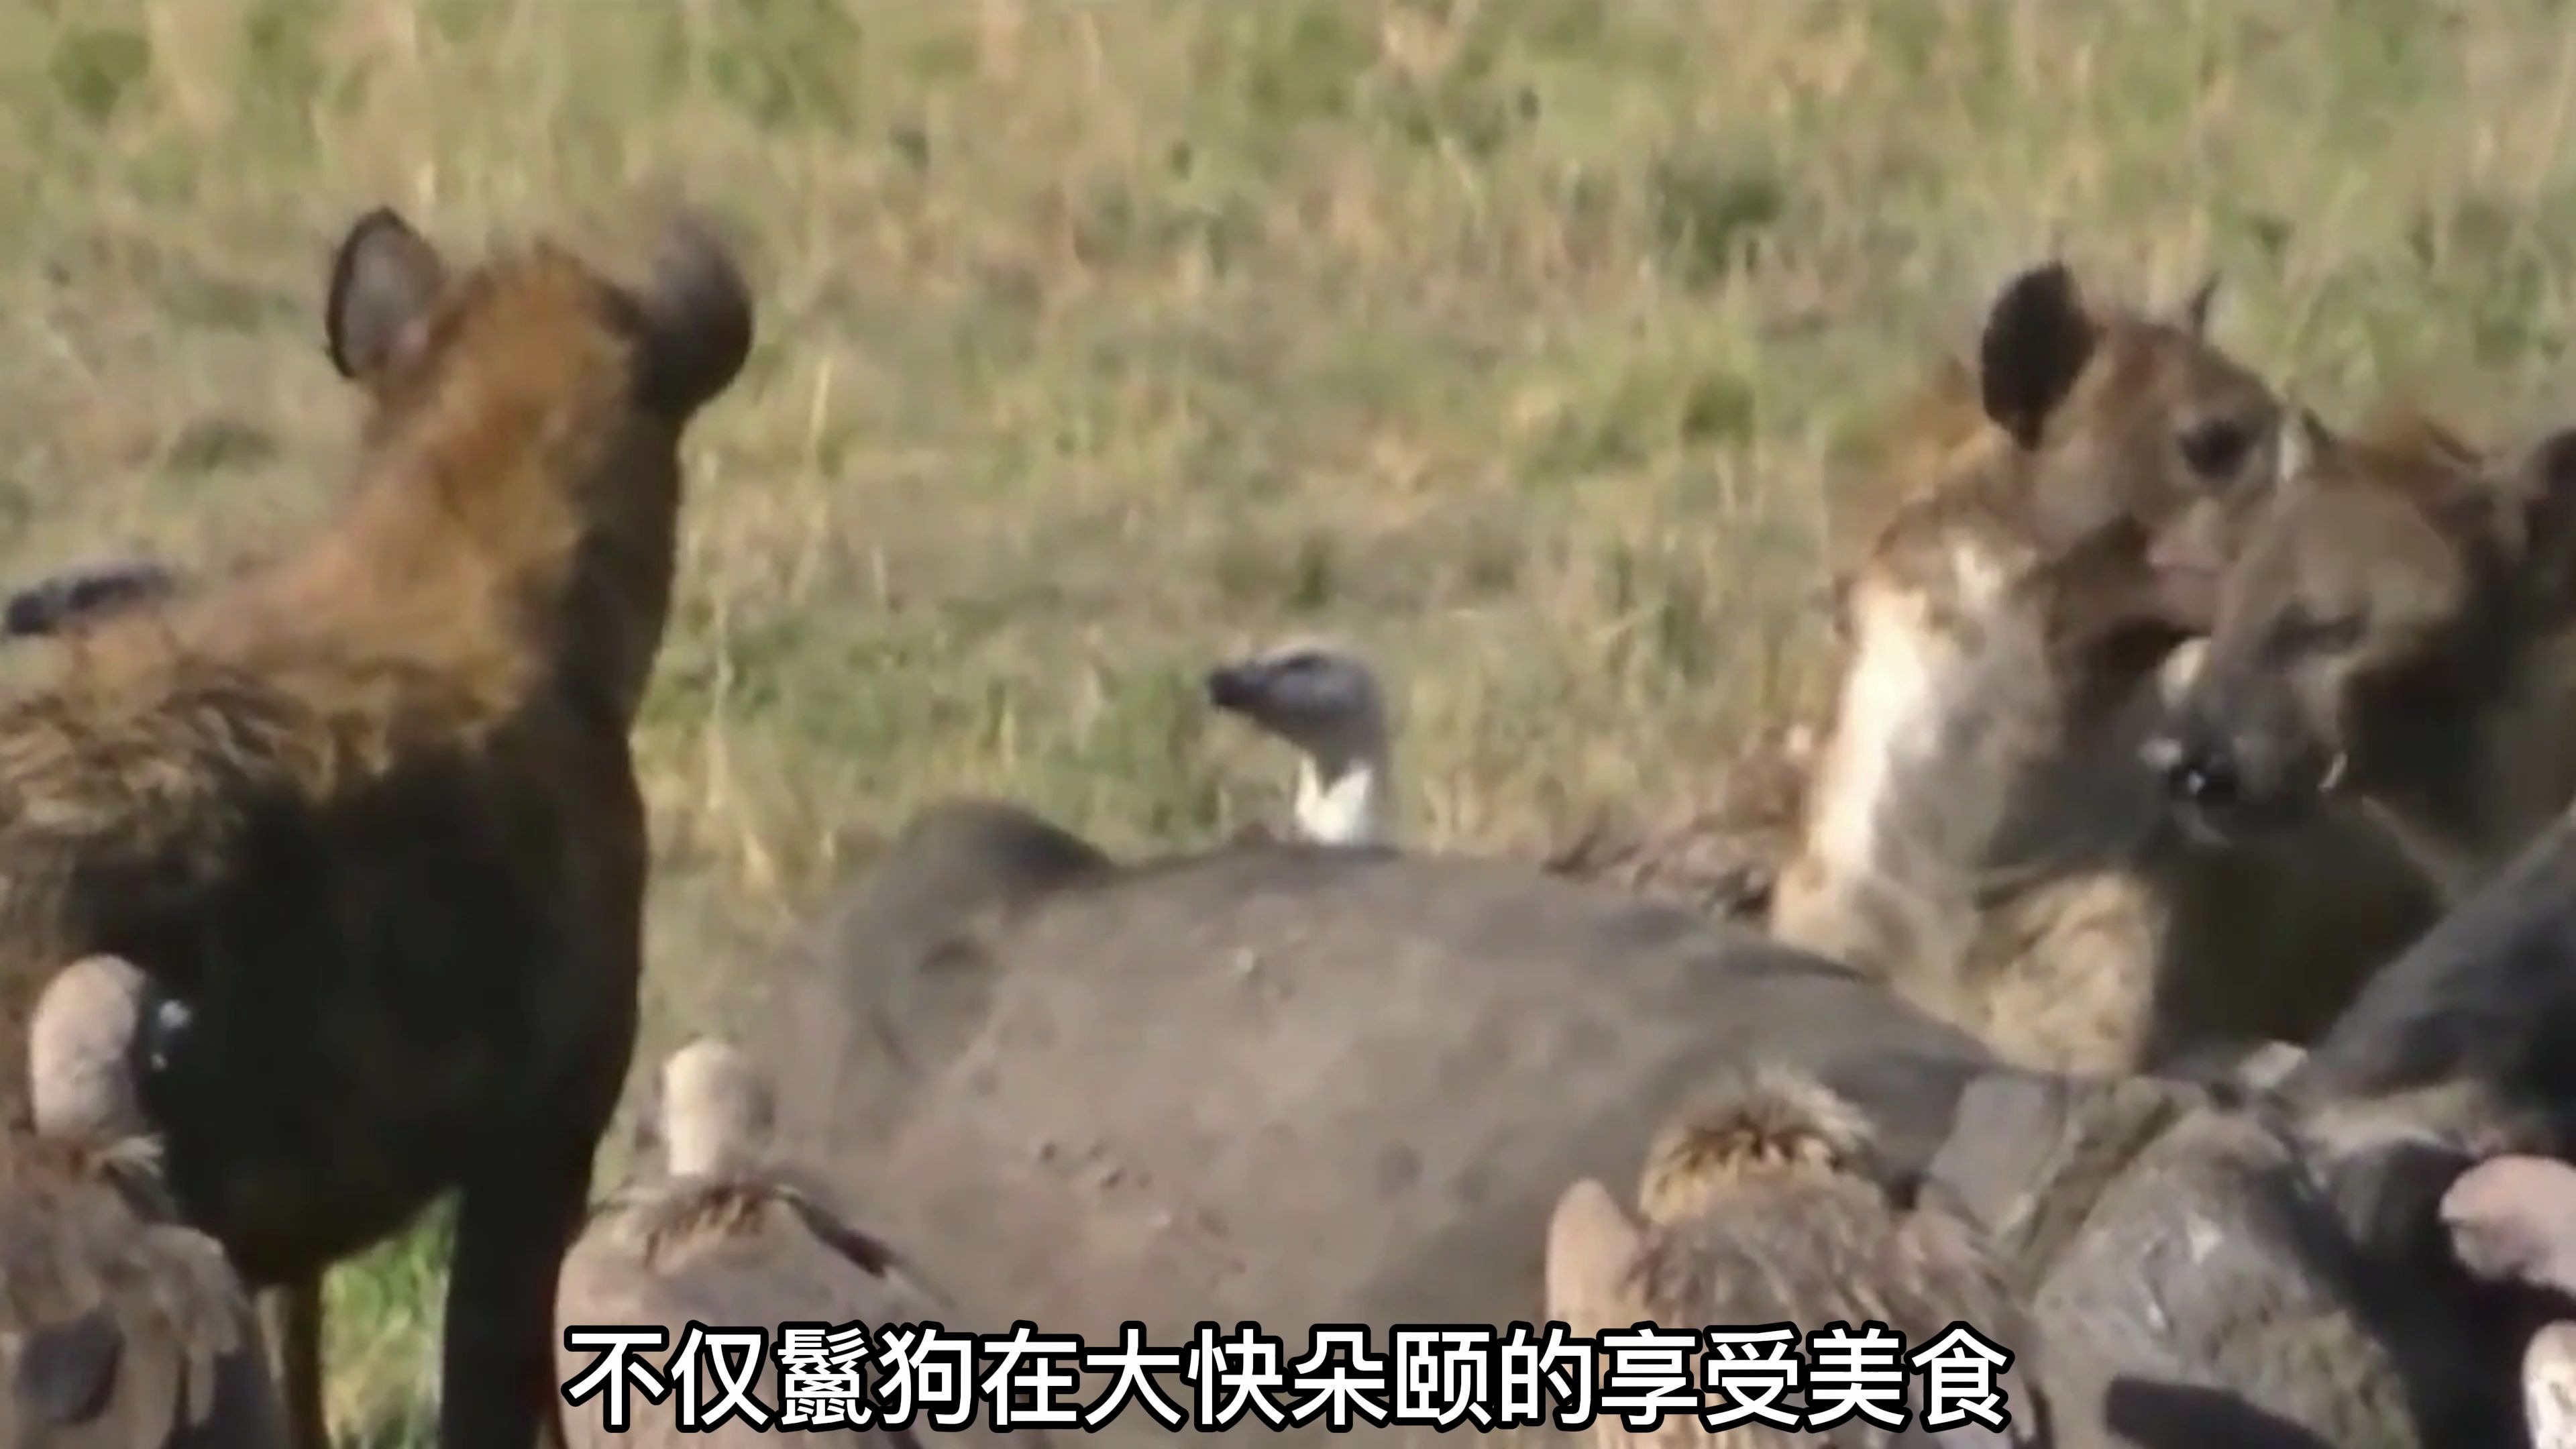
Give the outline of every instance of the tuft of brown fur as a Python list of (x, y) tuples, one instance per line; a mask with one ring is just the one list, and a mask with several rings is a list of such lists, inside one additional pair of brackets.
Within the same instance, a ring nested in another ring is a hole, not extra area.
[[(661, 1099), (656, 1109), (669, 1160), (661, 1171), (642, 1174), (602, 1201), (567, 1254), (558, 1292), (557, 1314), (564, 1322), (660, 1324), (676, 1339), (691, 1322), (958, 1322), (954, 1306), (920, 1281), (890, 1248), (836, 1213), (827, 1186), (770, 1156), (768, 1082), (739, 1050), (719, 1039), (700, 1037), (672, 1053), (657, 1076)], [(575, 1445), (633, 1442), (633, 1435), (607, 1435), (593, 1419), (564, 1426)], [(637, 1425), (643, 1443), (680, 1442), (684, 1430), (668, 1420)], [(578, 1375), (584, 1355), (567, 1348), (558, 1363), (564, 1377)], [(775, 1367), (762, 1371), (763, 1396), (775, 1400), (778, 1381)], [(829, 1442), (877, 1437), (844, 1430)], [(749, 1442), (752, 1430), (724, 1431)]]
[(1905, 1334), (1910, 1347), (1929, 1341), (1954, 1321), (1968, 1321), (2021, 1353), (2036, 1354), (2025, 1311), (1971, 1227), (1942, 1213), (1894, 1211), (1875, 1191), (1846, 1177), (1795, 1183), (1653, 1233), (1630, 1265), (1625, 1285), (1650, 1322), (1678, 1325), (1797, 1323), (1802, 1333), (1838, 1321), (1855, 1326), (1878, 1321)]
[(14, 1130), (0, 1153), (0, 1191), (23, 1191), (40, 1194), (62, 1191), (66, 1184), (85, 1183), (106, 1186), (141, 1215), (166, 1218), (173, 1212), (156, 1180), (160, 1157), (157, 1144), (147, 1136), (110, 1138), (61, 1136)]
[(865, 1236), (829, 1226), (838, 1216), (827, 1194), (802, 1174), (772, 1165), (728, 1167), (721, 1175), (689, 1179), (664, 1179), (620, 1191), (602, 1203), (594, 1220), (601, 1241), (628, 1255), (648, 1272), (675, 1272), (727, 1242), (750, 1239), (765, 1232), (792, 1231), (814, 1233), (834, 1243), (863, 1270), (884, 1276), (900, 1267), (894, 1256)]
[[(1632, 1222), (1593, 1182), (1578, 1183), (1561, 1198), (1549, 1231), (1548, 1312), (1578, 1332), (1593, 1333), (1646, 1321), (1669, 1327), (1792, 1323), (1802, 1333), (1835, 1324), (1886, 1324), (1917, 1346), (1965, 1319), (2022, 1355), (2006, 1384), (2022, 1431), (2046, 1420), (2036, 1411), (2037, 1353), (2025, 1312), (1973, 1227), (1944, 1211), (1900, 1206), (1874, 1174), (1871, 1124), (1853, 1104), (1814, 1078), (1780, 1067), (1734, 1072), (1673, 1117), (1648, 1150), (1639, 1196), (1641, 1222)], [(1639, 1433), (1607, 1413), (1595, 1422), (1594, 1438), (1605, 1447), (1695, 1441), (1708, 1431), (1688, 1417)], [(1820, 1439), (1753, 1424), (1728, 1431), (1747, 1444), (1825, 1443), (1873, 1447), (1890, 1441), (1885, 1431), (1853, 1422)]]
[(1639, 1205), (1650, 1221), (1668, 1226), (1697, 1216), (1750, 1180), (1867, 1174), (1874, 1144), (1873, 1126), (1853, 1103), (1803, 1072), (1767, 1065), (1730, 1073), (1666, 1122), (1649, 1146), (1638, 1192)]
[(706, 1242), (742, 1236), (771, 1221), (784, 1202), (783, 1192), (768, 1182), (731, 1178), (670, 1185), (649, 1194), (624, 1195), (611, 1199), (608, 1238), (650, 1270), (663, 1271), (684, 1260), (692, 1249)]
[(149, 1139), (41, 1135), (15, 1124), (0, 1127), (0, 1358), (13, 1390), (0, 1398), (0, 1439), (12, 1443), (274, 1443), (279, 1416), (242, 1286), (213, 1240), (174, 1222), (174, 1207), (159, 1185), (156, 1155)]
[[(98, 951), (122, 955), (189, 1010), (163, 1065), (142, 1085), (175, 1197), (253, 1279), (309, 1298), (323, 1266), (394, 1231), (437, 1192), (462, 1190), (443, 1362), (442, 1449), (528, 1449), (548, 1408), (553, 1273), (587, 1198), (590, 1159), (632, 1052), (647, 846), (626, 734), (668, 614), (680, 493), (677, 439), (693, 412), (732, 381), (749, 343), (749, 300), (731, 260), (695, 223), (678, 226), (648, 290), (615, 285), (564, 248), (541, 241), (451, 272), (401, 218), (380, 210), (352, 227), (331, 280), (332, 357), (370, 396), (353, 487), (311, 540), (219, 584), (116, 611), (59, 644), (54, 677), (0, 707), (0, 1025), (14, 1054), (30, 997), (54, 964)], [(290, 1395), (318, 1432), (318, 1367), (290, 1364)]]

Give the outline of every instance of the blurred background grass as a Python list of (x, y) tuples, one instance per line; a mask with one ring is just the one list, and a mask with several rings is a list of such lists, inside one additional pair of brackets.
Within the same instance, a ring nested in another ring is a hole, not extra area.
[[(1344, 634), (1381, 662), (1399, 708), (1409, 828), (1430, 845), (1517, 852), (1713, 778), (1752, 726), (1820, 688), (1814, 590), (1864, 487), (1842, 460), (2011, 270), (2056, 249), (2107, 297), (2166, 303), (2221, 267), (2220, 338), (2335, 417), (2395, 389), (2500, 440), (2566, 414), (2576, 32), (2566, 5), (2535, 0), (1780, 0), (1761, 6), (1662, 0), (345, 0), (0, 0), (0, 564), (19, 576), (140, 549), (206, 568), (287, 539), (331, 497), (354, 402), (322, 360), (317, 312), (327, 249), (357, 210), (390, 200), (458, 251), (544, 226), (602, 227), (639, 185), (674, 184), (730, 217), (758, 274), (762, 340), (740, 383), (697, 424), (678, 614), (639, 735), (658, 837), (645, 1067), (683, 1029), (738, 1019), (782, 934), (922, 800), (961, 788), (1007, 792), (1123, 851), (1202, 842), (1280, 801), (1279, 760), (1198, 703), (1195, 676), (1215, 654), (1299, 628)], [(443, 1229), (437, 1220), (332, 1280), (332, 1414), (357, 1443), (427, 1444)]]

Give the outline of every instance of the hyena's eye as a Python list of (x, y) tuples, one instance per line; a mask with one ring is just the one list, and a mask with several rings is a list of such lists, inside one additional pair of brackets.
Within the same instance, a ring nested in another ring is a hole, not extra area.
[(2243, 421), (2232, 419), (2212, 419), (2193, 424), (2180, 433), (2178, 443), (2186, 464), (2203, 479), (2216, 480), (2232, 475), (2245, 461), (2255, 441), (2256, 429)]

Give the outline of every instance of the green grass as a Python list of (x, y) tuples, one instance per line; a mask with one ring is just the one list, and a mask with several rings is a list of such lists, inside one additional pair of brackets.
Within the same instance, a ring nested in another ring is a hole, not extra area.
[[(658, 843), (646, 1053), (697, 1023), (739, 1020), (783, 931), (924, 799), (965, 788), (1008, 792), (1124, 851), (1207, 840), (1280, 799), (1277, 759), (1195, 704), (1191, 677), (1214, 654), (1294, 628), (1347, 634), (1389, 670), (1403, 719), (1411, 828), (1436, 846), (1532, 849), (1600, 806), (1652, 801), (1712, 777), (1748, 725), (1819, 688), (1812, 592), (1844, 511), (1847, 447), (1975, 317), (2007, 272), (2059, 245), (2105, 293), (2166, 302), (2221, 267), (2220, 336), (2335, 417), (2404, 389), (2501, 439), (2567, 412), (2576, 34), (2564, 5), (2533, 0), (1961, 0), (1615, 0), (727, 0), (81, 0), (0, 0), (0, 565), (21, 575), (136, 548), (209, 565), (288, 536), (330, 497), (353, 403), (322, 361), (317, 313), (326, 248), (358, 209), (389, 199), (452, 244), (612, 215), (636, 185), (671, 181), (732, 217), (758, 270), (762, 341), (742, 380), (699, 423), (676, 626), (640, 729)], [(397, 1243), (333, 1279), (333, 1415), (358, 1443), (425, 1444), (441, 1237)]]

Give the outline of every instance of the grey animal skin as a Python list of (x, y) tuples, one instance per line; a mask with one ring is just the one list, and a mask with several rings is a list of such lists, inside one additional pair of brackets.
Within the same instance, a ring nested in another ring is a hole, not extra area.
[(98, 956), (59, 972), (38, 1003), (30, 1025), (31, 1104), (36, 1126), (12, 1125), (0, 1143), (0, 1383), (0, 1443), (19, 1449), (280, 1449), (286, 1442), (257, 1324), (241, 1285), (214, 1240), (173, 1221), (155, 1177), (151, 1142), (140, 1136), (124, 1062), (138, 1016), (141, 973), (120, 960)]
[[(1369, 1323), (1382, 1354), (1394, 1323), (1511, 1324), (1541, 1304), (1543, 1244), (1554, 1200), (1573, 1179), (1625, 1177), (1677, 1096), (1718, 1066), (1761, 1056), (1804, 1065), (1871, 1113), (1888, 1157), (1918, 1169), (1945, 1133), (1956, 1087), (1989, 1059), (1972, 1039), (1923, 1018), (1859, 975), (1695, 916), (1501, 862), (1265, 843), (1124, 869), (1029, 845), (1063, 836), (1025, 814), (978, 806), (990, 851), (949, 815), (918, 858), (899, 844), (775, 1004), (769, 1051), (800, 1070), (780, 1084), (784, 1123), (942, 1283), (1002, 1316), (1114, 1343), (1122, 1319), (1142, 1321), (1155, 1347), (1185, 1347), (1196, 1322), (1254, 1320), (1302, 1354), (1310, 1324)], [(1103, 1432), (1121, 1439), (1164, 1431), (1132, 1410)]]
[(2299, 1148), (2259, 1114), (2233, 1108), (2207, 1086), (2147, 1079), (2088, 1080), (2002, 1072), (1971, 1085), (1958, 1102), (1957, 1131), (1928, 1169), (1922, 1193), (1984, 1227), (1990, 1247), (2013, 1268), (2064, 1383), (2051, 1395), (2060, 1437), (2157, 1449), (2214, 1443), (2303, 1448), (2451, 1443), (2422, 1431), (2409, 1380), (2411, 1343), (2372, 1286), (2375, 1277), (2315, 1189)]
[(991, 800), (964, 798), (933, 803), (911, 821), (860, 881), (801, 942), (786, 974), (769, 1034), (776, 1059), (797, 1062), (799, 1075), (782, 1084), (779, 1105), (794, 1140), (828, 1149), (844, 1139), (872, 1141), (898, 1120), (912, 1097), (973, 1039), (989, 1010), (996, 963), (987, 943), (1035, 903), (1060, 888), (1112, 875), (1119, 867), (1097, 847), (1015, 806)]
[[(826, 1189), (769, 1154), (772, 1111), (767, 1085), (735, 1048), (702, 1037), (671, 1055), (661, 1075), (658, 1112), (667, 1170), (627, 1184), (598, 1209), (564, 1261), (556, 1310), (559, 1325), (662, 1326), (676, 1348), (692, 1321), (719, 1328), (862, 1324), (870, 1335), (885, 1326), (933, 1322), (953, 1331), (973, 1332), (952, 1303), (914, 1279), (908, 1266), (881, 1242), (843, 1221)], [(600, 1399), (564, 1409), (567, 1449), (700, 1444), (749, 1446), (772, 1443), (781, 1432), (820, 1444), (913, 1443), (924, 1437), (992, 1441), (985, 1409), (960, 1433), (937, 1433), (924, 1421), (903, 1428), (759, 1429), (737, 1418), (708, 1433), (680, 1429), (674, 1400), (657, 1406), (636, 1396), (629, 1430), (611, 1431)], [(784, 1408), (774, 1342), (754, 1392), (773, 1414)], [(597, 1352), (566, 1347), (558, 1355), (562, 1382), (569, 1385), (591, 1370)], [(1019, 1428), (1012, 1440), (1046, 1446), (1045, 1433)], [(656, 1369), (667, 1365), (667, 1353), (644, 1355)]]
[(2207, 1442), (2352, 1446), (2428, 1444), (2410, 1399), (2405, 1348), (2394, 1318), (2374, 1312), (2367, 1281), (2329, 1215), (2310, 1193), (2294, 1148), (2254, 1115), (2212, 1108), (2190, 1113), (2145, 1148), (2093, 1204), (2084, 1230), (2050, 1268), (2032, 1304), (2051, 1335), (2064, 1335), (2116, 1370), (2102, 1411), (2112, 1427), (2140, 1445)]

